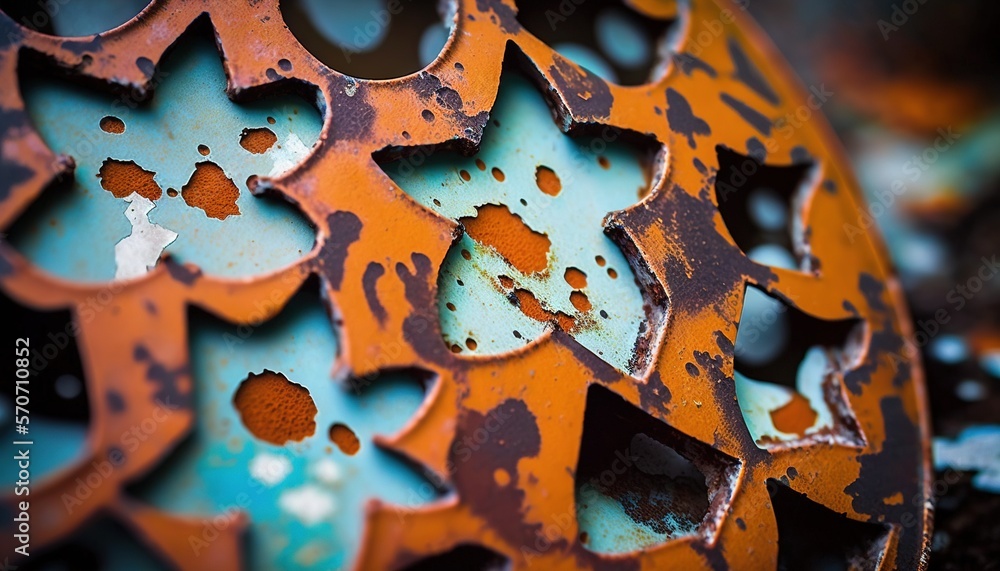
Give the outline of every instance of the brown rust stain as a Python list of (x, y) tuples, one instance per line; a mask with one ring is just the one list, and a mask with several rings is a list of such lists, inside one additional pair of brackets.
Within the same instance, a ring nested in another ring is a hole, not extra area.
[(570, 295), (570, 300), (573, 306), (580, 312), (586, 312), (592, 310), (592, 305), (587, 295), (579, 291), (573, 291)]
[(341, 423), (333, 423), (329, 429), (329, 438), (342, 452), (350, 456), (356, 455), (360, 448), (360, 441), (355, 432), (346, 425)]
[(491, 171), (494, 178), (499, 182), (503, 182), (505, 179), (505, 175), (502, 170), (494, 166)]
[(459, 220), (473, 239), (494, 249), (524, 275), (544, 271), (548, 264), (548, 254), (551, 243), (546, 235), (530, 229), (518, 215), (511, 213), (506, 205), (487, 204), (477, 208), (477, 215), (473, 217), (464, 217)]
[(254, 154), (262, 154), (268, 151), (277, 141), (277, 136), (269, 129), (265, 127), (259, 128), (247, 128), (243, 130), (240, 136), (240, 145), (248, 151)]
[(162, 195), (162, 190), (154, 179), (155, 173), (144, 169), (132, 161), (122, 161), (109, 158), (103, 162), (98, 174), (103, 188), (111, 193), (117, 198), (123, 198), (130, 195), (134, 192), (152, 201), (159, 199)]
[(544, 308), (539, 300), (530, 291), (523, 289), (516, 289), (514, 293), (519, 309), (527, 316), (540, 322), (553, 323), (557, 324), (560, 329), (568, 332), (573, 330), (575, 326), (575, 321), (573, 317), (561, 312), (552, 312)]
[(300, 441), (315, 433), (317, 408), (307, 389), (291, 381), (281, 373), (276, 373), (266, 369), (259, 374), (250, 374), (240, 385), (233, 398), (233, 403), (247, 429), (257, 438), (278, 445), (283, 445), (289, 441)]
[(811, 407), (809, 401), (798, 392), (793, 392), (791, 400), (780, 408), (771, 411), (771, 419), (776, 429), (785, 433), (803, 436), (806, 430), (813, 426), (818, 415)]
[(565, 270), (564, 277), (565, 281), (574, 289), (581, 290), (587, 287), (587, 274), (575, 267), (569, 267)]
[(124, 122), (120, 118), (113, 116), (104, 116), (99, 123), (101, 129), (105, 132), (111, 134), (121, 134), (125, 132), (126, 126)]
[(233, 182), (218, 165), (209, 161), (197, 163), (194, 172), (188, 182), (181, 188), (181, 194), (186, 203), (190, 206), (202, 209), (210, 217), (222, 220), (231, 215), (239, 215), (240, 211), (236, 203), (239, 196), (239, 190)]
[(536, 170), (535, 177), (538, 188), (544, 193), (550, 196), (556, 196), (561, 192), (562, 188), (561, 180), (553, 170), (545, 166), (538, 166)]

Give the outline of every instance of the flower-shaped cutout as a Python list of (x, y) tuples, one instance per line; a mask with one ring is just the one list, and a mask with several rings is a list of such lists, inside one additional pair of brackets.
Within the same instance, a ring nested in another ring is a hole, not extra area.
[(139, 13), (149, 4), (151, 0), (117, 0), (113, 2), (76, 2), (72, 1), (40, 2), (27, 2), (16, 0), (0, 1), (0, 10), (22, 26), (46, 34), (67, 37), (78, 37), (104, 32), (123, 24)]
[(492, 354), (513, 350), (537, 338), (549, 323), (573, 335), (583, 345), (622, 371), (633, 372), (643, 368), (648, 338), (656, 328), (649, 323), (657, 311), (646, 301), (626, 256), (603, 231), (603, 219), (609, 212), (626, 208), (642, 199), (650, 189), (652, 151), (620, 143), (621, 131), (609, 127), (599, 131), (597, 137), (574, 139), (560, 132), (539, 93), (522, 75), (507, 73), (502, 78), (490, 125), (486, 128), (480, 150), (474, 157), (418, 149), (415, 155), (381, 166), (415, 200), (462, 224), (466, 232), (451, 249), (438, 276), (438, 301), (445, 341), (455, 353)]
[(79, 281), (99, 281), (140, 276), (153, 267), (164, 250), (181, 262), (192, 262), (215, 276), (236, 277), (259, 274), (291, 264), (311, 250), (316, 237), (313, 229), (292, 206), (276, 198), (251, 196), (255, 176), (279, 176), (307, 156), (323, 125), (317, 111), (300, 98), (286, 95), (237, 106), (225, 96), (226, 81), (216, 49), (207, 40), (185, 36), (154, 76), (155, 94), (150, 101), (138, 101), (134, 93), (118, 95), (88, 91), (52, 78), (22, 77), (22, 89), (33, 124), (53, 150), (71, 155), (77, 164), (73, 185), (55, 185), (42, 194), (11, 230), (10, 243), (36, 265), (55, 275)]
[[(211, 518), (241, 510), (249, 517), (249, 559), (261, 568), (285, 569), (298, 568), (305, 557), (317, 568), (347, 568), (361, 539), (365, 502), (376, 497), (386, 502), (416, 506), (437, 499), (437, 490), (405, 463), (372, 443), (374, 435), (390, 434), (402, 428), (424, 401), (425, 379), (415, 374), (396, 372), (350, 385), (340, 385), (330, 378), (330, 363), (339, 348), (326, 309), (309, 281), (276, 318), (253, 329), (227, 324), (198, 311), (191, 314), (191, 349), (197, 423), (189, 442), (173, 459), (137, 488), (141, 499), (167, 512)], [(208, 538), (196, 537), (190, 545), (196, 551), (207, 547)], [(340, 434), (346, 430), (356, 437), (352, 446), (346, 446)]]
[(326, 65), (342, 73), (361, 78), (384, 79), (404, 76), (418, 71), (432, 62), (445, 46), (453, 26), (452, 1), (438, 2), (433, 0), (283, 0), (279, 4), (285, 23), (307, 50)]

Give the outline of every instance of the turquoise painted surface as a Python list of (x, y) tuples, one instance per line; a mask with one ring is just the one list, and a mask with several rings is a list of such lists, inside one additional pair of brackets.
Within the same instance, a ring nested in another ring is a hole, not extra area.
[[(58, 276), (79, 281), (107, 281), (115, 278), (115, 244), (132, 232), (124, 213), (129, 204), (101, 187), (97, 174), (104, 159), (130, 160), (156, 174), (154, 178), (164, 192), (149, 214), (150, 221), (180, 234), (165, 250), (181, 262), (193, 262), (210, 274), (232, 277), (255, 275), (291, 264), (311, 249), (316, 235), (312, 227), (289, 205), (276, 198), (252, 197), (245, 182), (252, 175), (279, 175), (307, 156), (323, 124), (316, 110), (297, 97), (276, 97), (249, 104), (234, 104), (225, 95), (225, 78), (217, 51), (209, 41), (184, 41), (166, 60), (156, 80), (160, 82), (151, 101), (137, 106), (128, 96), (85, 90), (54, 79), (26, 81), (22, 87), (30, 118), (48, 145), (56, 152), (72, 155), (78, 165), (72, 189), (47, 189), (11, 232), (11, 244), (38, 266)], [(242, 214), (221, 220), (208, 218), (202, 210), (187, 205), (181, 196), (168, 197), (167, 188), (182, 190), (199, 162), (208, 160), (218, 164), (241, 191), (237, 204)], [(278, 140), (265, 154), (252, 154), (238, 144), (243, 128), (271, 128)], [(102, 118), (111, 115), (124, 121), (127, 129), (121, 134), (106, 133), (99, 127)], [(209, 156), (199, 154), (199, 144), (209, 146)]]
[[(427, 481), (394, 456), (375, 447), (371, 438), (377, 434), (389, 435), (401, 429), (423, 402), (423, 387), (402, 373), (381, 377), (359, 392), (333, 381), (330, 370), (338, 348), (328, 316), (317, 295), (301, 292), (276, 319), (242, 336), (236, 327), (200, 314), (193, 315), (191, 345), (196, 395), (197, 425), (192, 438), (141, 490), (141, 498), (171, 513), (211, 516), (243, 508), (252, 519), (246, 556), (251, 569), (345, 569), (356, 554), (361, 537), (363, 507), (368, 499), (377, 497), (394, 504), (414, 507), (438, 498)], [(249, 373), (259, 373), (265, 369), (283, 373), (288, 379), (307, 388), (318, 408), (316, 435), (280, 447), (257, 439), (245, 428), (232, 402), (235, 391)], [(328, 438), (328, 428), (335, 422), (347, 424), (358, 436), (362, 446), (355, 456), (344, 455)]]
[[(611, 211), (623, 209), (637, 202), (641, 191), (649, 187), (639, 153), (618, 141), (616, 132), (607, 131), (607, 138), (573, 139), (560, 131), (540, 93), (521, 76), (507, 74), (502, 80), (497, 100), (479, 152), (474, 158), (442, 152), (383, 165), (384, 169), (402, 189), (424, 205), (454, 220), (477, 215), (477, 205), (504, 204), (531, 229), (545, 234), (551, 242), (547, 270), (526, 276), (512, 267), (495, 249), (464, 236), (448, 253), (439, 276), (439, 308), (445, 341), (470, 354), (495, 354), (519, 348), (539, 336), (547, 325), (524, 315), (497, 286), (500, 274), (513, 278), (516, 287), (529, 290), (550, 312), (562, 312), (575, 317), (579, 325), (573, 334), (579, 342), (622, 371), (630, 372), (635, 341), (645, 318), (643, 300), (631, 268), (617, 245), (603, 233), (603, 218)], [(569, 300), (573, 288), (563, 279), (566, 268), (575, 267), (588, 275), (585, 291), (593, 309), (580, 313)], [(539, 191), (535, 178), (538, 165), (552, 169), (561, 178), (562, 192), (554, 197)], [(494, 167), (504, 172), (502, 183), (491, 174)], [(477, 343), (473, 351), (465, 341), (470, 338)], [(484, 162), (485, 170), (477, 169), (476, 158)], [(470, 181), (462, 180), (461, 171), (469, 173)], [(462, 255), (463, 249), (471, 254), (468, 261)], [(610, 276), (609, 268), (618, 274), (616, 279)], [(598, 161), (604, 158), (607, 169)], [(600, 256), (607, 264), (597, 263)]]

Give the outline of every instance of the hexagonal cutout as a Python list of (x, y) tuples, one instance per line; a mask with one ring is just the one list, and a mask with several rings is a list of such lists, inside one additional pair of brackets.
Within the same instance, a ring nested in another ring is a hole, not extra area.
[(809, 499), (806, 495), (797, 492), (774, 479), (767, 482), (778, 530), (778, 571), (789, 571), (805, 569), (824, 570), (875, 570), (880, 568), (891, 529), (888, 525), (857, 521), (849, 518)]
[(726, 226), (737, 245), (752, 260), (764, 265), (794, 270), (811, 271), (818, 269), (818, 263), (809, 256), (807, 240), (799, 215), (803, 203), (813, 186), (812, 179), (815, 170), (812, 162), (803, 162), (787, 166), (775, 166), (764, 163), (763, 149), (748, 156), (719, 145), (717, 149), (719, 168), (715, 181), (715, 190), (718, 207)]
[(708, 535), (716, 529), (718, 518), (728, 504), (739, 469), (738, 461), (652, 417), (603, 386), (593, 384), (588, 391), (584, 426), (576, 475), (576, 508), (581, 542), (590, 550), (601, 553), (623, 553), (647, 548), (681, 537), (699, 534)]
[(808, 437), (814, 437), (851, 446), (862, 445), (863, 438), (843, 389), (843, 373), (857, 363), (865, 341), (865, 327), (859, 319), (831, 321), (815, 318), (752, 285), (747, 285), (735, 345), (735, 379), (737, 395), (743, 416), (753, 439), (762, 448)]
[(569, 136), (559, 129), (542, 94), (522, 75), (507, 67), (502, 75), (497, 99), (477, 153), (473, 157), (433, 148), (414, 147), (400, 159), (400, 149), (390, 149), (376, 158), (397, 185), (419, 203), (461, 224), (464, 232), (448, 254), (438, 275), (438, 306), (445, 343), (453, 352), (465, 355), (489, 355), (515, 350), (538, 338), (549, 327), (561, 329), (621, 371), (636, 374), (648, 365), (650, 341), (666, 310), (666, 295), (636, 255), (627, 256), (619, 245), (624, 238), (609, 236), (604, 220), (608, 213), (632, 206), (650, 192), (659, 146), (636, 134), (605, 127), (587, 135)]
[(526, 29), (562, 55), (607, 81), (622, 85), (638, 85), (654, 81), (667, 68), (662, 54), (667, 53), (665, 47), (678, 22), (677, 3), (662, 2), (658, 13), (644, 12), (632, 3), (619, 0), (593, 0), (585, 1), (552, 0), (530, 1), (522, 0), (517, 3), (519, 20)]

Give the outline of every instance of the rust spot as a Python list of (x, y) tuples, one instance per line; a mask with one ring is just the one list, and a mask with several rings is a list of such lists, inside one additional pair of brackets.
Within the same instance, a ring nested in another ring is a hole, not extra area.
[(581, 312), (586, 312), (593, 308), (587, 295), (579, 291), (573, 291), (570, 295), (570, 301), (577, 310)]
[(432, 111), (426, 109), (424, 110), (423, 110), (421, 114), (424, 120), (430, 122), (432, 122), (435, 118), (435, 117)]
[(475, 163), (477, 167), (480, 171), (484, 171), (486, 170), (486, 166), (484, 162), (480, 159), (478, 157), (475, 161)]
[(461, 352), (462, 350), (460, 346), (456, 344), (452, 344), (450, 348), (451, 352), (456, 354)]
[(256, 154), (262, 154), (268, 151), (277, 141), (277, 137), (269, 128), (264, 127), (260, 128), (247, 128), (243, 130), (240, 136), (240, 145), (249, 152)]
[(317, 408), (307, 389), (289, 380), (282, 374), (265, 369), (259, 374), (250, 373), (240, 385), (233, 398), (233, 403), (247, 429), (257, 438), (276, 445), (283, 445), (289, 441), (299, 441), (314, 434), (316, 426), (315, 419)]
[(527, 316), (538, 321), (545, 322), (556, 323), (563, 331), (572, 331), (575, 326), (575, 322), (574, 318), (561, 312), (551, 312), (545, 309), (538, 300), (530, 291), (522, 289), (518, 289), (514, 291), (518, 304), (519, 309)]
[(360, 441), (354, 432), (347, 426), (341, 423), (333, 423), (329, 430), (329, 439), (344, 453), (351, 456), (355, 455), (360, 450)]
[(267, 117), (267, 122), (270, 124), (275, 124), (276, 122), (276, 120), (272, 117), (268, 116), (270, 117)]
[(494, 472), (493, 476), (496, 484), (501, 487), (505, 487), (509, 484), (511, 479), (509, 472), (508, 472), (502, 468), (497, 468)]
[(497, 167), (493, 167), (491, 171), (493, 176), (497, 181), (502, 182), (505, 180), (505, 176), (503, 172)]
[(461, 252), (462, 257), (466, 260), (471, 260), (471, 254), (468, 250), (464, 249)]
[(901, 505), (904, 499), (902, 492), (897, 492), (890, 496), (883, 499), (883, 504), (893, 506), (896, 505)]
[(796, 392), (792, 394), (792, 399), (785, 405), (771, 412), (771, 417), (775, 428), (782, 432), (801, 436), (816, 422), (817, 414), (811, 407), (808, 400), (800, 394)]
[(612, 268), (607, 268), (607, 273), (610, 278), (615, 279), (619, 276), (618, 275), (617, 271)]
[(511, 213), (506, 205), (487, 204), (477, 208), (477, 215), (473, 217), (465, 217), (460, 219), (470, 237), (483, 244), (493, 248), (516, 268), (522, 272), (528, 274), (545, 270), (548, 263), (547, 256), (551, 243), (547, 236), (530, 229), (518, 215)]
[(463, 169), (459, 172), (460, 177), (465, 181), (469, 181), (471, 180), (471, 176), (469, 172)]
[(204, 144), (200, 144), (197, 148), (199, 153), (203, 156), (206, 156), (210, 154), (210, 148)]
[(134, 192), (152, 201), (159, 199), (162, 195), (162, 190), (154, 180), (155, 173), (145, 170), (132, 161), (121, 161), (109, 158), (103, 162), (98, 175), (101, 180), (101, 187), (110, 192), (117, 198), (124, 198)]
[(604, 267), (606, 263), (605, 259), (601, 256), (599, 255), (595, 257), (595, 261), (599, 267)]
[(503, 288), (508, 290), (513, 288), (514, 284), (513, 279), (507, 276), (500, 275), (498, 278)]
[(447, 309), (454, 312), (455, 310), (456, 312), (456, 307), (453, 303), (449, 302), (447, 302), (446, 305)]
[(466, 343), (467, 348), (472, 351), (476, 350), (477, 346), (478, 346), (476, 341), (472, 338), (467, 338)]
[(177, 190), (172, 188), (168, 188), (166, 192), (169, 197), (175, 197), (179, 194)]
[(240, 211), (236, 203), (239, 196), (239, 190), (219, 166), (212, 162), (206, 161), (197, 164), (194, 172), (189, 180), (181, 189), (181, 194), (186, 203), (190, 206), (202, 209), (210, 217), (222, 220), (231, 215), (239, 215)]
[(99, 123), (101, 129), (105, 132), (111, 134), (123, 134), (126, 128), (125, 122), (115, 116), (104, 116)]
[(569, 267), (565, 270), (564, 277), (565, 281), (573, 288), (579, 290), (583, 289), (587, 287), (587, 277), (585, 273), (574, 267)]
[(606, 170), (610, 168), (610, 162), (607, 158), (603, 156), (599, 156), (597, 160), (599, 164), (602, 168)]
[(562, 188), (561, 181), (556, 173), (548, 167), (544, 166), (538, 166), (535, 175), (537, 187), (544, 193), (551, 196), (557, 196), (560, 192)]

